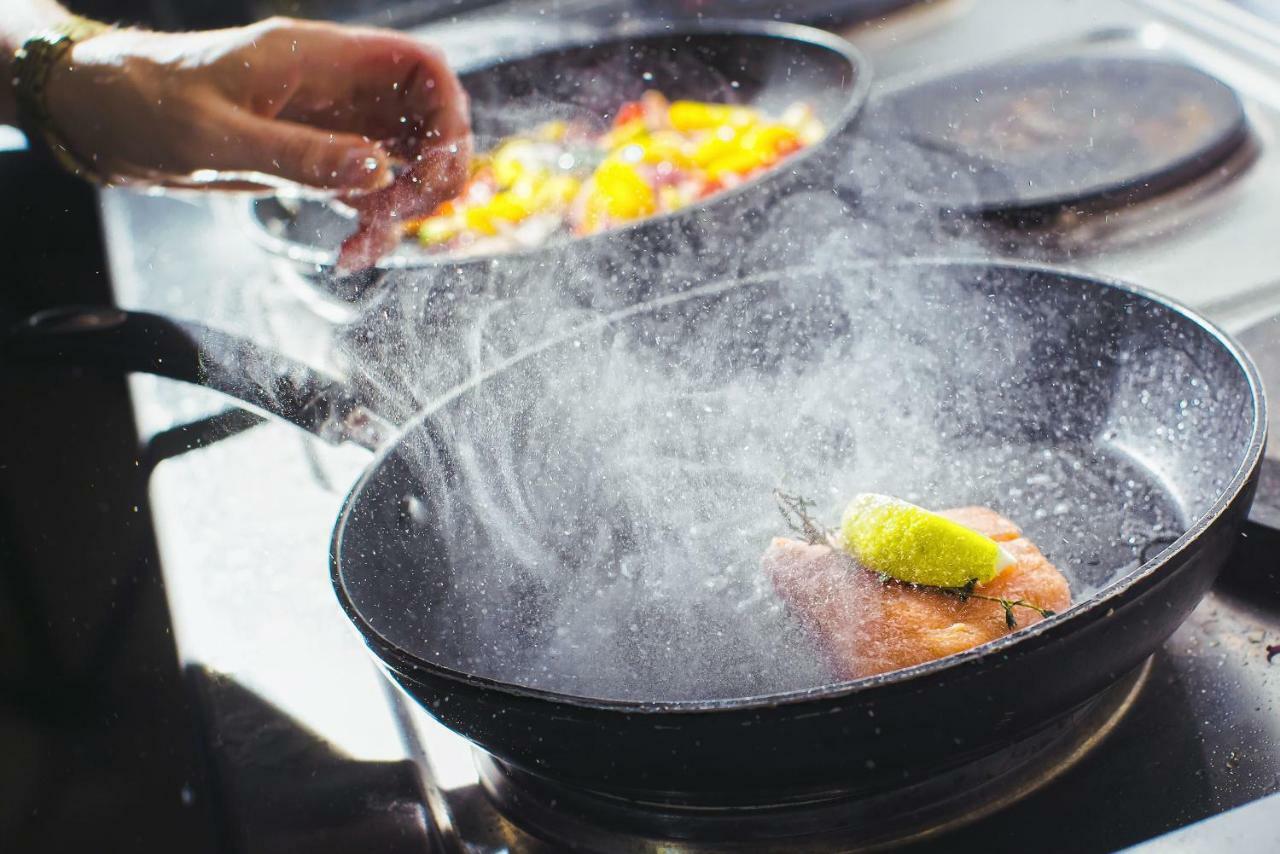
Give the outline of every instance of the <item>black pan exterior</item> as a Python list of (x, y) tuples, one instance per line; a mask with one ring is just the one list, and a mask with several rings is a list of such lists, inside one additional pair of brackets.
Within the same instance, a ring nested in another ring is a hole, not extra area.
[[(741, 241), (763, 225), (763, 212), (778, 199), (810, 188), (829, 192), (870, 87), (870, 64), (846, 41), (819, 30), (781, 23), (708, 20), (661, 27), (636, 26), (462, 71), (461, 79), (470, 96), (477, 147), (486, 149), (503, 137), (550, 118), (575, 116), (607, 121), (619, 104), (653, 87), (674, 98), (757, 104), (770, 111), (780, 111), (798, 99), (810, 103), (829, 130), (826, 138), (751, 181), (678, 212), (648, 219), (602, 234), (521, 252), (467, 258), (419, 253), (386, 258), (379, 267), (342, 277), (332, 270), (338, 244), (354, 225), (318, 201), (287, 204), (273, 197), (256, 200), (250, 209), (249, 232), (267, 250), (287, 260), (299, 274), (338, 297), (386, 312), (401, 308), (395, 298), (399, 289), (451, 295), (520, 293), (542, 285), (596, 304), (624, 304), (682, 284), (668, 279), (663, 259), (697, 257), (699, 271), (715, 274), (734, 264)], [(677, 265), (683, 278), (688, 264)]]
[(952, 665), (942, 672), (818, 693), (810, 698), (702, 711), (655, 710), (640, 712), (549, 700), (424, 669), (371, 642), (391, 678), (443, 723), (511, 765), (563, 782), (642, 801), (703, 805), (771, 805), (824, 797), (892, 791), (980, 757), (1047, 726), (1132, 670), (1175, 630), (1210, 587), (1235, 543), (1249, 498), (1243, 493), (1193, 548), (1151, 569), (1157, 580), (1130, 589), (1106, 607), (1076, 616), (1009, 648)]
[[(1223, 403), (1189, 440), (1174, 423), (1161, 423), (1163, 405), (1135, 408), (1133, 428), (1171, 438), (1164, 458), (1152, 459), (1170, 494), (1183, 497), (1186, 532), (1133, 571), (1101, 583), (1096, 593), (1054, 618), (983, 647), (906, 670), (807, 691), (737, 699), (652, 702), (599, 700), (529, 689), (433, 662), (412, 649), (432, 627), (414, 623), (438, 586), (403, 558), (420, 545), (402, 533), (417, 508), (403, 500), (406, 485), (418, 476), (397, 449), (432, 430), (430, 412), (375, 464), (350, 495), (334, 532), (331, 573), (340, 602), (390, 676), (440, 720), (500, 759), (533, 774), (633, 798), (701, 804), (757, 804), (892, 789), (963, 763), (1046, 726), (1135, 668), (1173, 632), (1212, 584), (1240, 533), (1255, 487), (1265, 435), (1265, 404), (1253, 366), (1226, 338), (1184, 310), (1131, 289), (1035, 267), (921, 263), (897, 268), (922, 281), (957, 282), (986, 294), (1001, 311), (1068, 325), (1033, 347), (1034, 365), (1024, 385), (1051, 406), (1060, 406), (1053, 428), (1088, 437), (1117, 406), (1115, 368), (1142, 354), (1161, 353), (1132, 392), (1158, 394), (1161, 372), (1194, 371)], [(1025, 440), (1044, 425), (1011, 417), (997, 427)], [(890, 267), (876, 273), (850, 272), (844, 286), (865, 288), (874, 277), (896, 275)], [(439, 406), (467, 406), (467, 390)], [(750, 301), (767, 300), (768, 286)], [(645, 323), (642, 311), (626, 322)]]

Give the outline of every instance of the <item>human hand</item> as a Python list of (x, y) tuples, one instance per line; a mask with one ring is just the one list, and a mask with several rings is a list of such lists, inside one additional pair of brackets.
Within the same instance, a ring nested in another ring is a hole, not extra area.
[(371, 265), (397, 242), (399, 221), (426, 213), (457, 193), (465, 180), (470, 141), (467, 96), (438, 51), (395, 32), (275, 18), (243, 28), (175, 34), (128, 30), (110, 31), (76, 44), (69, 60), (51, 71), (47, 92), (49, 113), (67, 145), (101, 172), (127, 181), (184, 186), (224, 186), (227, 181), (270, 183), (276, 179), (332, 190), (360, 213), (361, 227), (343, 248), (342, 264), (349, 269)]

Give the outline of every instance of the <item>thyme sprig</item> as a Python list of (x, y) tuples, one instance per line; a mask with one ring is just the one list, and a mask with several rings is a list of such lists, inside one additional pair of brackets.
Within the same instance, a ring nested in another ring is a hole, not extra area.
[(971, 579), (964, 586), (957, 588), (938, 588), (942, 592), (966, 602), (970, 598), (998, 603), (1002, 608), (1004, 612), (1006, 626), (1011, 630), (1016, 629), (1018, 624), (1013, 609), (1017, 607), (1023, 607), (1034, 611), (1044, 618), (1054, 616), (1056, 612), (1051, 609), (1041, 607), (1020, 598), (1015, 600), (988, 596), (976, 593), (975, 588), (978, 583), (977, 579)]
[[(774, 488), (774, 496), (781, 514), (789, 529), (803, 537), (809, 545), (833, 545), (832, 531), (814, 518), (811, 512), (816, 506), (816, 502), (799, 495), (785, 492), (779, 488)], [(1054, 616), (1056, 612), (1021, 599), (1009, 599), (976, 593), (977, 579), (971, 579), (964, 586), (953, 588), (939, 587), (933, 588), (946, 595), (952, 596), (964, 601), (975, 599), (997, 603), (1003, 608), (1006, 627), (1010, 630), (1016, 629), (1018, 625), (1014, 609), (1019, 607), (1032, 610), (1044, 618)], [(877, 572), (882, 582), (900, 581), (885, 573)]]
[(831, 539), (831, 531), (814, 519), (810, 512), (816, 506), (816, 502), (798, 495), (788, 494), (775, 487), (774, 496), (784, 521), (792, 531), (802, 536), (809, 545), (829, 544)]

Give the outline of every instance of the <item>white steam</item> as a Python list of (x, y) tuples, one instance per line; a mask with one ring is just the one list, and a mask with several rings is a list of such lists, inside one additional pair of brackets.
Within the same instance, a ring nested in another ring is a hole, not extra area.
[[(873, 115), (864, 133), (833, 148), (835, 184), (790, 183), (789, 192), (723, 218), (715, 205), (695, 217), (706, 229), (683, 240), (668, 233), (640, 267), (625, 236), (555, 260), (430, 270), (391, 293), (346, 345), (353, 374), (387, 414), (402, 419), (469, 378), (491, 371), (534, 342), (581, 328), (559, 344), (492, 377), (434, 413), (432, 441), (424, 432), (405, 450), (419, 477), (404, 489), (422, 500), (439, 543), (423, 560), (421, 584), (433, 592), (411, 648), (448, 667), (523, 685), (589, 696), (654, 701), (740, 697), (821, 686), (831, 679), (813, 645), (762, 579), (758, 559), (772, 537), (786, 532), (771, 497), (779, 485), (820, 501), (822, 518), (834, 521), (848, 495), (882, 491), (934, 508), (979, 502), (1012, 516), (1069, 575), (1077, 601), (1139, 560), (1148, 542), (1180, 532), (1180, 514), (1136, 467), (1073, 434), (1071, 417), (1046, 425), (1060, 401), (1027, 397), (1041, 365), (1030, 349), (1055, 321), (992, 308), (992, 294), (911, 267), (866, 273), (867, 260), (941, 254), (988, 255), (980, 230), (939, 213), (929, 190), (945, 184), (952, 199), (968, 179), (949, 164), (877, 127)], [(708, 269), (727, 280), (746, 277), (756, 282), (607, 325), (598, 318), (630, 300), (708, 286)], [(526, 124), (557, 114), (554, 98), (520, 119)]]
[[(758, 561), (770, 538), (786, 532), (771, 497), (778, 485), (811, 496), (831, 522), (849, 495), (864, 491), (887, 492), (934, 508), (983, 503), (1015, 518), (1070, 576), (1077, 600), (1137, 561), (1151, 540), (1179, 531), (1179, 514), (1130, 463), (1094, 448), (1069, 420), (1056, 421), (1057, 402), (1027, 391), (1041, 365), (1028, 353), (1045, 324), (993, 306), (989, 291), (948, 281), (925, 268), (760, 274), (750, 283), (607, 323), (591, 322), (559, 343), (484, 380), (432, 415), (433, 434), (405, 450), (422, 476), (417, 488), (442, 543), (424, 558), (423, 582), (439, 589), (417, 647), (447, 666), (526, 685), (591, 696), (649, 700), (736, 697), (815, 687), (829, 680), (817, 653), (763, 580)], [(1049, 434), (1028, 438), (1026, 422)]]

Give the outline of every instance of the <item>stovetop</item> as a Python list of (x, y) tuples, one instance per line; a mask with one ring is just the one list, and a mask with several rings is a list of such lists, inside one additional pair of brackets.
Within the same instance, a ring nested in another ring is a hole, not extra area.
[[(344, 493), (368, 459), (362, 450), (325, 447), (282, 424), (222, 415), (228, 404), (215, 394), (140, 376), (130, 382), (152, 469), (150, 497), (178, 646), (200, 700), (210, 772), (207, 795), (220, 804), (234, 848), (245, 851), (558, 851), (565, 845), (538, 841), (503, 817), (484, 793), (470, 748), (397, 693), (375, 668), (333, 597), (326, 569), (328, 537)], [(874, 62), (878, 94), (984, 61), (1081, 49), (1143, 51), (1187, 58), (1232, 86), (1244, 102), (1253, 135), (1248, 155), (1206, 179), (1122, 211), (1072, 215), (1031, 235), (992, 227), (979, 244), (939, 244), (938, 249), (1038, 258), (1132, 281), (1191, 304), (1236, 332), (1280, 311), (1280, 152), (1280, 30), (1223, 3), (1162, 0), (1052, 2), (939, 0), (910, 7), (844, 33)], [(1249, 851), (1250, 826), (1276, 831), (1256, 810), (1280, 810), (1280, 802), (1260, 800), (1280, 791), (1280, 660), (1269, 666), (1266, 647), (1280, 642), (1280, 540), (1254, 537), (1243, 545), (1218, 586), (1150, 663), (1131, 704), (1103, 739), (1029, 796), (968, 826), (916, 842), (909, 850), (1110, 851), (1146, 841), (1155, 850), (1219, 850), (1225, 839)], [(351, 309), (298, 281), (246, 241), (238, 200), (140, 196), (111, 190), (102, 196), (113, 279), (121, 304), (202, 319), (258, 338), (318, 365), (333, 367), (330, 343)], [(425, 30), (459, 63), (555, 38), (587, 22), (513, 20), (487, 13)], [(1176, 838), (1162, 835), (1250, 803), (1232, 830), (1209, 823)], [(629, 840), (629, 850), (686, 850), (679, 845)], [(1247, 342), (1260, 351), (1278, 337), (1262, 326)], [(1280, 397), (1280, 371), (1264, 376), (1274, 396)]]

